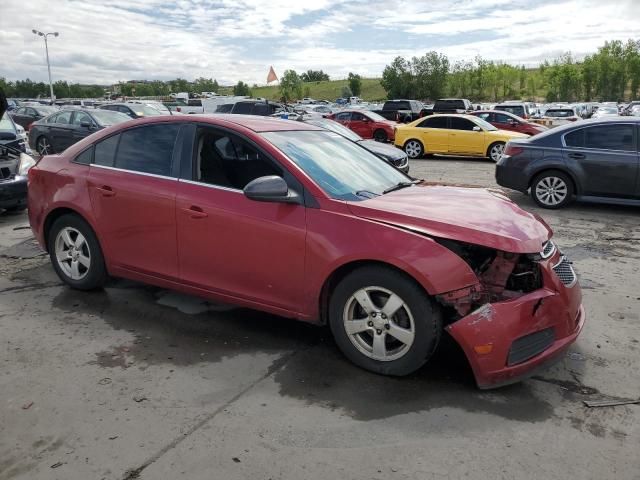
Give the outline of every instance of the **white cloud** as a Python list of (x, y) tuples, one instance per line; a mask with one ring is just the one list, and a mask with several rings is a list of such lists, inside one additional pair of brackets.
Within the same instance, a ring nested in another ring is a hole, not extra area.
[(44, 46), (41, 38), (31, 34), (31, 28), (60, 32), (60, 36), (49, 40), (53, 79), (107, 84), (121, 80), (145, 78), (154, 79), (213, 77), (224, 83), (234, 83), (239, 80), (263, 84), (270, 64), (281, 74), (284, 69), (322, 69), (335, 77), (344, 77), (351, 70), (366, 76), (379, 76), (383, 68), (397, 55), (412, 56), (434, 49), (447, 54), (453, 61), (481, 55), (486, 58), (533, 65), (541, 59), (571, 50), (579, 56), (593, 51), (606, 40), (631, 38), (637, 35), (634, 20), (640, 12), (640, 1), (618, 0), (615, 5), (595, 0), (557, 0), (553, 3), (522, 0), (437, 0), (409, 2), (398, 0), (316, 0), (309, 2), (290, 0), (178, 0), (172, 4), (162, 0), (28, 0), (3, 0), (0, 10), (0, 75), (13, 79), (27, 78), (46, 80)]

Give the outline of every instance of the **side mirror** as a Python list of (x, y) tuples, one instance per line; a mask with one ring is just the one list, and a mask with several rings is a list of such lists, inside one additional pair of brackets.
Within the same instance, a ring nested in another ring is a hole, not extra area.
[(84, 121), (80, 123), (80, 125), (81, 127), (91, 129), (93, 126), (94, 125), (90, 122)]
[(282, 203), (301, 204), (301, 198), (296, 192), (289, 190), (288, 186), (284, 179), (276, 175), (270, 175), (257, 178), (250, 182), (245, 186), (243, 191), (245, 196), (250, 199), (256, 201)]
[(519, 123), (516, 120), (512, 119), (510, 119), (508, 123), (511, 125), (516, 125)]
[(474, 132), (480, 132), (481, 130), (482, 129), (478, 126), (474, 126), (473, 129)]

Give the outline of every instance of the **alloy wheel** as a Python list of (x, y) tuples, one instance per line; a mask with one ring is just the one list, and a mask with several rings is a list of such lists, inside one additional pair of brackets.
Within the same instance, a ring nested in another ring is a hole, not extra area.
[(393, 292), (382, 287), (370, 286), (358, 290), (346, 302), (343, 313), (343, 324), (348, 337), (352, 344), (364, 355), (374, 360), (381, 361), (392, 361), (401, 358), (408, 352), (414, 341), (416, 333), (414, 320), (411, 311), (403, 299)]
[(52, 153), (51, 145), (49, 143), (46, 137), (40, 137), (38, 140), (36, 148), (39, 154), (42, 156)]
[(490, 150), (490, 159), (497, 163), (500, 159), (502, 156), (504, 149), (504, 144), (500, 143), (493, 145)]
[(56, 259), (60, 268), (66, 276), (73, 280), (81, 280), (88, 274), (91, 264), (91, 253), (86, 239), (77, 229), (70, 227), (64, 227), (58, 234), (55, 241), (55, 253)]
[(568, 192), (568, 188), (563, 179), (555, 176), (549, 176), (541, 179), (535, 186), (535, 193), (536, 197), (542, 204), (550, 206), (556, 206), (562, 203), (566, 199)]
[(422, 146), (418, 141), (412, 140), (405, 144), (405, 151), (409, 157), (414, 159), (420, 157), (422, 154)]

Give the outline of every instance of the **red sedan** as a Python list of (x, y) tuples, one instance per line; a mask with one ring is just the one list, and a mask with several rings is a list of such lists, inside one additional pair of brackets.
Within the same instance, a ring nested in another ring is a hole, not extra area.
[(580, 288), (570, 263), (550, 241), (551, 229), (537, 217), (524, 211), (502, 195), (484, 189), (432, 186), (410, 178), (367, 150), (341, 136), (308, 124), (245, 116), (160, 116), (126, 122), (95, 133), (58, 155), (46, 156), (29, 171), (29, 220), (36, 238), (48, 252), (58, 277), (73, 288), (87, 290), (101, 287), (109, 276), (122, 277), (309, 322), (329, 325), (338, 345), (351, 362), (381, 374), (406, 375), (421, 367), (433, 354), (445, 330), (464, 348), (480, 388), (514, 382), (535, 368), (558, 358), (579, 335), (584, 321)]
[(516, 132), (532, 136), (547, 130), (547, 127), (534, 122), (530, 122), (522, 118), (508, 112), (500, 111), (484, 110), (486, 111), (476, 111), (469, 113), (479, 117), (501, 130), (515, 131)]
[(373, 139), (380, 142), (394, 141), (395, 133), (394, 127), (397, 126), (397, 122), (391, 121), (371, 111), (353, 109), (355, 110), (344, 110), (333, 114), (326, 117), (342, 124), (355, 132), (363, 138), (368, 139)]

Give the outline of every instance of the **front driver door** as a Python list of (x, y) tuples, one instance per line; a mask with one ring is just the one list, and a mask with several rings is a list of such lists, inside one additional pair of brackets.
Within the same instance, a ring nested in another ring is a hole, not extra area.
[(192, 151), (186, 160), (191, 163), (180, 180), (176, 204), (180, 275), (182, 282), (196, 288), (255, 303), (268, 305), (290, 311), (299, 311), (304, 289), (304, 265), (306, 230), (306, 211), (303, 205), (260, 202), (247, 199), (243, 193), (244, 186), (252, 180), (265, 175), (281, 175), (293, 187), (296, 180), (269, 156), (247, 140), (228, 131), (208, 126), (201, 126), (195, 131)]
[(564, 144), (563, 153), (564, 159), (572, 171), (577, 172), (582, 195), (621, 197), (629, 198), (639, 196), (636, 187), (639, 170), (639, 163), (636, 139), (637, 132), (634, 124), (609, 124), (577, 129), (564, 135)]
[[(466, 118), (458, 117), (450, 117), (449, 144), (449, 154), (477, 155), (484, 155), (484, 131), (472, 121)], [(479, 129), (474, 130), (475, 126)]]
[(372, 138), (372, 124), (371, 120), (364, 115), (358, 112), (352, 112), (351, 116), (351, 120), (349, 126), (350, 129), (362, 137), (366, 139)]

